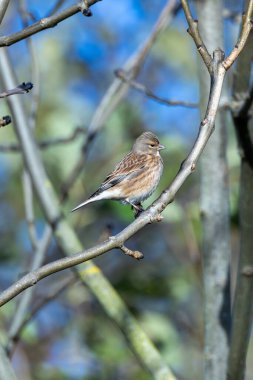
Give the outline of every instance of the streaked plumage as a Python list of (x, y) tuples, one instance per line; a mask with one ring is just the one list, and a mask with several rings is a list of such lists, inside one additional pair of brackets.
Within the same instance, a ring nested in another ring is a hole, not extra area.
[(131, 150), (107, 177), (95, 193), (94, 193), (85, 201), (72, 210), (73, 212), (89, 203), (104, 199), (118, 200), (125, 204), (130, 204), (135, 210), (137, 215), (142, 209), (141, 202), (149, 197), (155, 190), (158, 185), (163, 169), (163, 162), (159, 152), (164, 146), (160, 145), (158, 138), (151, 132), (145, 132), (137, 138)]

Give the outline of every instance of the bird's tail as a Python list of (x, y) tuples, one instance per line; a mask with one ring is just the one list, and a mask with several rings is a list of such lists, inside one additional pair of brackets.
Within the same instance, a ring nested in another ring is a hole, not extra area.
[(101, 199), (100, 195), (93, 196), (95, 195), (93, 194), (90, 198), (85, 201), (81, 203), (73, 209), (70, 211), (73, 212), (84, 206), (88, 204), (96, 201)]

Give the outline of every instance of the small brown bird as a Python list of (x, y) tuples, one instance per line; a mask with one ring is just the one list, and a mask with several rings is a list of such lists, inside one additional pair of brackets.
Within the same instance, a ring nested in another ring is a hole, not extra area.
[(135, 216), (138, 216), (143, 209), (141, 205), (141, 202), (148, 198), (156, 189), (163, 171), (163, 162), (159, 152), (160, 150), (166, 148), (160, 144), (158, 138), (151, 132), (143, 132), (136, 140), (131, 151), (127, 154), (107, 177), (95, 193), (92, 194), (87, 200), (75, 207), (72, 211), (74, 211), (92, 202), (105, 199), (118, 200), (125, 204), (130, 204), (135, 212)]

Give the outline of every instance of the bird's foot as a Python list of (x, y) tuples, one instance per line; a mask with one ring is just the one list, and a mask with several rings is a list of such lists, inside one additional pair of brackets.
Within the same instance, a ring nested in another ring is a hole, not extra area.
[(134, 212), (134, 218), (136, 219), (144, 210), (141, 204), (142, 203), (134, 204), (131, 203), (132, 208)]

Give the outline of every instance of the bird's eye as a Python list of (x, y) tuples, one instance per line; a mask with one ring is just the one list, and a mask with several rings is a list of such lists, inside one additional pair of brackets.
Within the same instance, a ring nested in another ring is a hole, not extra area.
[(153, 147), (151, 148), (155, 147), (155, 144), (150, 144), (150, 147)]

